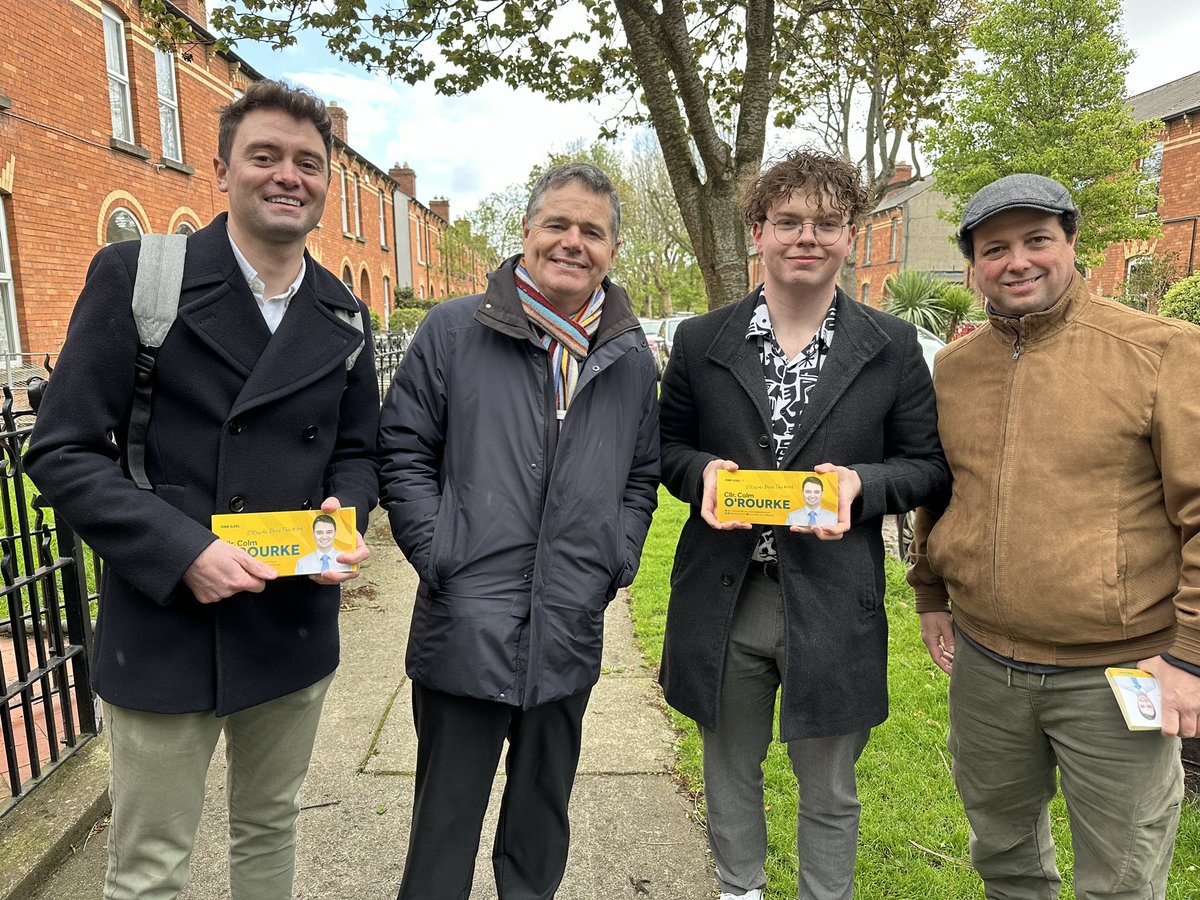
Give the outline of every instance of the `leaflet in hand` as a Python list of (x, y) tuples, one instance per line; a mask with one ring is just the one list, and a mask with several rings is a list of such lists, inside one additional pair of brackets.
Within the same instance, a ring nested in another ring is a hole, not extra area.
[(809, 471), (743, 470), (733, 471), (717, 470), (717, 519), (722, 522), (739, 521), (757, 524), (811, 527), (836, 525), (838, 520), (838, 481), (836, 473), (821, 474)]
[(1155, 678), (1148, 672), (1138, 669), (1110, 667), (1105, 669), (1105, 674), (1114, 693), (1128, 729), (1132, 731), (1153, 730), (1161, 729), (1161, 694)]
[(354, 551), (357, 545), (355, 509), (349, 506), (330, 513), (318, 511), (284, 511), (263, 513), (217, 514), (212, 517), (211, 530), (220, 538), (245, 550), (252, 556), (270, 565), (282, 576), (319, 574), (325, 571), (344, 572), (357, 570), (357, 566), (337, 562), (337, 556)]

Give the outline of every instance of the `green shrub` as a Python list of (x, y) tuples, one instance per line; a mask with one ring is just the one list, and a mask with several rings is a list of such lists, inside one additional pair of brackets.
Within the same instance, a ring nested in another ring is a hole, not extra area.
[(372, 331), (374, 333), (379, 333), (382, 329), (382, 319), (379, 313), (375, 309), (369, 310), (369, 314)]
[(1167, 292), (1159, 304), (1159, 315), (1180, 319), (1195, 324), (1200, 324), (1200, 273), (1196, 273), (1175, 283)]
[(946, 330), (947, 312), (939, 297), (939, 280), (929, 272), (909, 269), (888, 276), (885, 282), (885, 291), (887, 296), (886, 311), (904, 320), (924, 327), (936, 334), (941, 334)]
[(942, 279), (936, 289), (938, 298), (945, 314), (945, 333), (941, 335), (947, 342), (953, 339), (954, 333), (964, 322), (983, 321), (986, 317), (986, 313), (973, 291), (964, 285)]
[(402, 307), (394, 310), (389, 317), (389, 330), (393, 332), (405, 331), (411, 334), (414, 332), (427, 311), (421, 309), (407, 308)]

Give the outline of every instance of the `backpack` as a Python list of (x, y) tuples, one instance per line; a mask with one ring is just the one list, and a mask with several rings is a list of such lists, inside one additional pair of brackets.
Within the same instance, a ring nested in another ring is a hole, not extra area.
[[(150, 418), (154, 368), (158, 351), (177, 316), (186, 251), (187, 237), (183, 235), (144, 234), (141, 240), (137, 273), (133, 290), (132, 307), (140, 344), (135, 363), (135, 383), (125, 453), (130, 475), (139, 488), (151, 491), (152, 487), (145, 470), (145, 445)], [(337, 308), (334, 314), (362, 333), (363, 325), (360, 313)], [(352, 370), (365, 344), (365, 340), (350, 353), (345, 364), (347, 371)]]

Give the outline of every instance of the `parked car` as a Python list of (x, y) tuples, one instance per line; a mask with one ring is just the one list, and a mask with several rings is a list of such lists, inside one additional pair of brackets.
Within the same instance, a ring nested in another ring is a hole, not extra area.
[(662, 319), (658, 333), (658, 344), (657, 348), (660, 372), (664, 369), (670, 356), (674, 335), (679, 323), (685, 319), (694, 315), (696, 313), (686, 312)]
[[(897, 515), (896, 520), (898, 540), (898, 553), (901, 560), (906, 560), (909, 546), (913, 540), (915, 516), (912, 512)], [(917, 329), (918, 337), (926, 363), (932, 373), (935, 355), (945, 345), (945, 341), (929, 330), (918, 325)]]
[(659, 362), (659, 354), (658, 350), (659, 340), (659, 329), (663, 320), (660, 318), (653, 318), (639, 317), (639, 321), (646, 336), (648, 346), (656, 366), (658, 377), (661, 377), (661, 368)]

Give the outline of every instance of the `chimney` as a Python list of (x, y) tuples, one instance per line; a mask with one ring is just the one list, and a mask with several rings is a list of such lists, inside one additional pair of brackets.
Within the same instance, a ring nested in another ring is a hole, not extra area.
[(902, 188), (890, 186), (906, 182), (912, 177), (913, 169), (912, 165), (906, 162), (902, 162), (895, 165), (894, 173), (889, 181), (889, 186), (888, 195)]
[(348, 143), (347, 136), (347, 129), (348, 115), (345, 109), (337, 105), (336, 101), (332, 101), (326, 106), (331, 119), (333, 136), (338, 139), (343, 143)]
[(416, 195), (415, 190), (415, 171), (409, 167), (406, 162), (402, 166), (396, 163), (389, 172), (390, 177), (397, 182), (400, 191), (410, 197), (415, 199)]
[(172, 0), (173, 4), (188, 18), (200, 26), (207, 31), (209, 27), (206, 5), (206, 0)]
[(449, 200), (443, 197), (431, 199), (429, 206), (430, 210), (448, 224), (450, 223)]

